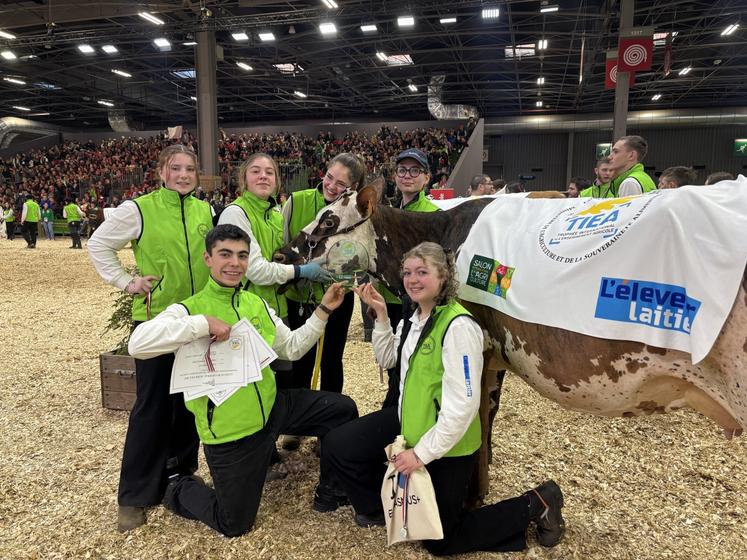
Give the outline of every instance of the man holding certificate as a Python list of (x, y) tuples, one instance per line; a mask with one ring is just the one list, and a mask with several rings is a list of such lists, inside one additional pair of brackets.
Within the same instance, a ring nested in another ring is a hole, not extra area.
[[(266, 355), (268, 350), (283, 359), (294, 360), (305, 354), (323, 333), (328, 317), (343, 301), (344, 289), (340, 283), (332, 284), (325, 293), (319, 306), (303, 326), (292, 332), (259, 296), (241, 289), (249, 258), (249, 238), (243, 230), (233, 225), (220, 225), (207, 234), (204, 260), (210, 270), (210, 278), (204, 289), (181, 303), (172, 305), (152, 320), (143, 323), (134, 330), (129, 345), (129, 354), (142, 359), (173, 352), (203, 338), (219, 343), (235, 339), (253, 348), (251, 363), (259, 364), (261, 379), (243, 372), (244, 379), (254, 380), (245, 385), (231, 388), (233, 392), (228, 396), (222, 391), (184, 388), (186, 407), (194, 414), (196, 425), (213, 481), (214, 488), (207, 487), (199, 478), (191, 476), (174, 476), (169, 482), (164, 500), (166, 507), (181, 516), (199, 520), (227, 536), (238, 536), (251, 529), (257, 513), (266, 473), (278, 434), (309, 435), (324, 438), (330, 430), (359, 416), (355, 404), (349, 397), (335, 393), (302, 389), (277, 390), (274, 375), (267, 362)], [(345, 499), (336, 492), (327, 472), (322, 471), (314, 501), (342, 503)], [(209, 342), (204, 357), (209, 372), (230, 361), (218, 352), (214, 361)], [(181, 383), (193, 378), (192, 369), (197, 370), (192, 350), (184, 364), (189, 370), (188, 375), (175, 371), (171, 376), (181, 376)], [(252, 335), (254, 329), (261, 339), (250, 342)], [(216, 381), (215, 389), (221, 389), (220, 381)], [(238, 350), (238, 343), (227, 347)]]

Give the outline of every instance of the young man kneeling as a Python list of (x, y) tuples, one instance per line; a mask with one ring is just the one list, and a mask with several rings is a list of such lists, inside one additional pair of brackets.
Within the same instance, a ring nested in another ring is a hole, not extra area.
[[(356, 405), (349, 397), (340, 394), (304, 389), (277, 390), (273, 371), (265, 366), (261, 380), (241, 388), (220, 406), (215, 406), (206, 396), (187, 401), (186, 406), (194, 414), (196, 425), (213, 481), (214, 489), (207, 486), (196, 476), (178, 476), (169, 481), (164, 500), (167, 508), (181, 516), (199, 520), (227, 536), (238, 536), (251, 529), (257, 514), (266, 473), (278, 434), (320, 436), (322, 443), (329, 430), (358, 417)], [(207, 235), (204, 259), (210, 270), (210, 278), (202, 291), (178, 304), (173, 304), (155, 318), (139, 325), (133, 333), (128, 346), (131, 356), (144, 359), (175, 351), (182, 345), (210, 335), (216, 341), (227, 341), (233, 324), (245, 317), (282, 359), (295, 360), (305, 354), (317, 341), (324, 330), (328, 315), (343, 302), (344, 290), (341, 284), (331, 284), (314, 313), (303, 326), (291, 332), (260, 297), (241, 288), (249, 260), (249, 238), (244, 231), (234, 225), (219, 225)], [(321, 471), (315, 499), (343, 502), (344, 498), (337, 496), (327, 472)]]

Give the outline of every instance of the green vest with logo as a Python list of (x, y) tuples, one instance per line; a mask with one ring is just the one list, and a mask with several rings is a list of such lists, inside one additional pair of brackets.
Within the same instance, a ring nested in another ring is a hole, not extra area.
[(66, 218), (68, 224), (72, 222), (80, 222), (80, 217), (76, 203), (70, 203), (64, 207)]
[(579, 197), (604, 198), (613, 198), (614, 196), (611, 190), (610, 182), (602, 185), (593, 185), (583, 190), (579, 193)]
[[(271, 262), (275, 251), (283, 246), (283, 218), (273, 201), (265, 201), (250, 192), (246, 191), (232, 203), (242, 209), (251, 225), (253, 234), (259, 245), (262, 255), (266, 260)], [(258, 285), (250, 282), (246, 287), (249, 291), (258, 295), (270, 305), (280, 318), (287, 317), (287, 302), (284, 294), (278, 294), (278, 285)]]
[[(294, 192), (291, 196), (292, 204), (288, 227), (290, 239), (294, 239), (299, 234), (301, 230), (314, 220), (321, 209), (328, 205), (320, 189), (312, 188)], [(286, 291), (287, 298), (295, 301), (305, 303), (311, 301), (320, 302), (325, 291), (324, 284), (303, 280), (300, 286), (298, 282)]]
[[(455, 300), (445, 305), (435, 307), (432, 313), (432, 327), (422, 334), (410, 359), (408, 366), (402, 394), (401, 429), (409, 448), (414, 447), (423, 435), (436, 424), (440, 411), (442, 399), (442, 380), (444, 373), (442, 357), (443, 341), (447, 330), (453, 320), (460, 316), (471, 316), (469, 312)], [(462, 438), (445, 456), (450, 457), (470, 455), (481, 446), (481, 429), (479, 417), (477, 414)], [(480, 386), (473, 388), (478, 399)], [(470, 375), (470, 371), (464, 371), (465, 378)]]
[(7, 209), (9, 213), (5, 220), (6, 223), (14, 223), (15, 221), (15, 216), (12, 207)]
[[(141, 235), (132, 244), (137, 265), (141, 276), (153, 275), (160, 278), (152, 282), (151, 297), (151, 315), (155, 316), (171, 304), (185, 299), (203, 288), (209, 276), (209, 271), (203, 260), (205, 249), (205, 237), (212, 228), (212, 216), (209, 204), (196, 198), (190, 194), (182, 196), (177, 192), (163, 187), (152, 193), (139, 197), (133, 201), (139, 209), (142, 221)], [(133, 298), (132, 317), (135, 321), (147, 321), (146, 299), (143, 295)]]
[(584, 197), (607, 198), (618, 198), (619, 188), (622, 182), (628, 178), (634, 178), (640, 185), (644, 194), (658, 189), (656, 185), (649, 175), (644, 170), (643, 163), (638, 163), (621, 175), (612, 180), (611, 182), (600, 187), (592, 186), (580, 192), (579, 196)]
[[(268, 366), (262, 370), (262, 379), (239, 389), (220, 406), (216, 406), (205, 396), (187, 401), (184, 406), (193, 413), (198, 434), (203, 444), (211, 445), (232, 442), (260, 431), (265, 425), (275, 402), (276, 386), (273, 370)], [(232, 325), (244, 317), (254, 326), (268, 345), (272, 346), (276, 335), (276, 327), (262, 299), (255, 294), (242, 290), (240, 286), (234, 287), (223, 287), (210, 278), (204, 288), (199, 292), (181, 303), (187, 310), (190, 315), (206, 315), (214, 317)]]
[(40, 205), (31, 199), (28, 199), (25, 204), (26, 204), (26, 213), (25, 222), (39, 222), (40, 218)]

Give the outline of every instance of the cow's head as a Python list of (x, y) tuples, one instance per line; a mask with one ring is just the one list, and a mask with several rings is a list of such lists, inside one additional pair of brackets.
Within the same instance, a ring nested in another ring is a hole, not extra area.
[[(322, 209), (313, 221), (304, 228), (297, 237), (276, 252), (273, 258), (275, 262), (286, 264), (302, 264), (310, 262), (324, 262), (331, 246), (340, 240), (353, 240), (360, 243), (367, 249), (370, 260), (375, 254), (375, 248), (373, 230), (370, 220), (385, 188), (384, 179), (380, 177), (358, 191), (345, 191), (338, 200)], [(371, 261), (366, 265), (371, 268)]]

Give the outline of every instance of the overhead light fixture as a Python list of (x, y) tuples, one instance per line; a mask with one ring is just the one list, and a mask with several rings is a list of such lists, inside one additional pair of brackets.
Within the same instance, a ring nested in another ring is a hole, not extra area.
[(198, 43), (195, 41), (188, 41), (183, 43), (183, 46), (196, 46)]
[(360, 30), (365, 33), (372, 32), (376, 32), (377, 30), (377, 25), (375, 24), (365, 24), (360, 26)]
[(261, 41), (265, 42), (270, 41), (274, 41), (275, 37), (273, 33), (271, 32), (260, 32), (258, 35)]
[(678, 74), (681, 76), (684, 76), (688, 74), (692, 69), (692, 67), (690, 66), (688, 66), (680, 70)]
[(457, 18), (455, 17), (444, 17), (439, 20), (439, 23), (443, 25), (452, 24), (457, 22)]
[(300, 98), (307, 98), (307, 94), (304, 93), (300, 91), (296, 90), (295, 92), (294, 90), (294, 95), (295, 95)]
[(327, 36), (337, 34), (337, 29), (334, 23), (330, 22), (324, 22), (319, 24), (319, 29), (322, 34)]
[(537, 42), (536, 46), (537, 50), (546, 50), (548, 47), (548, 40), (546, 39), (541, 39), (541, 40)]
[(375, 52), (378, 59), (384, 62), (387, 60), (387, 55), (381, 51)]
[(103, 105), (103, 106), (112, 107), (114, 106), (114, 103), (108, 101), (102, 100), (98, 100), (97, 103)]
[(410, 27), (414, 26), (415, 21), (413, 16), (408, 15), (406, 16), (401, 16), (397, 18), (397, 21), (398, 27)]
[(559, 6), (557, 5), (553, 5), (543, 4), (540, 8), (540, 12), (543, 13), (547, 13), (558, 12), (559, 10)]
[(112, 69), (111, 71), (116, 74), (123, 77), (127, 78), (131, 78), (133, 76), (132, 75), (124, 71), (117, 69)]
[(333, 0), (322, 0), (323, 4), (329, 9), (334, 9), (338, 8), (338, 4)]
[(543, 107), (543, 102), (540, 100), (535, 103), (535, 106), (540, 108)]
[(732, 34), (739, 28), (739, 24), (732, 24), (728, 26), (721, 32), (721, 36), (731, 35)]
[(51, 114), (48, 112), (37, 112), (39, 113), (35, 113), (32, 115), (30, 116), (47, 116)]
[(12, 34), (2, 30), (0, 30), (0, 37), (11, 40), (14, 39), (16, 39), (16, 36)]
[(409, 84), (408, 86), (409, 90), (413, 92), (417, 92), (418, 90), (417, 86), (413, 84)]
[(166, 49), (170, 47), (171, 45), (167, 38), (158, 38), (153, 41), (155, 45), (161, 49)]
[(545, 82), (545, 78), (543, 77), (539, 77), (537, 80), (537, 84), (539, 85), (543, 85)]
[(654, 101), (657, 101), (662, 97), (661, 94), (654, 94), (651, 99)]
[(139, 12), (138, 15), (142, 18), (156, 25), (164, 25), (165, 22), (159, 18), (148, 12)]
[(242, 68), (244, 70), (248, 71), (252, 71), (253, 69), (253, 67), (243, 62), (240, 61), (236, 63), (238, 67)]
[(239, 41), (248, 41), (249, 37), (245, 32), (241, 31), (242, 32), (236, 32), (231, 34), (234, 40)]
[(284, 74), (294, 74), (297, 72), (303, 72), (303, 67), (298, 64), (294, 63), (280, 63), (272, 65), (279, 71)]
[(114, 54), (118, 52), (118, 49), (113, 45), (105, 45), (100, 48), (106, 53), (109, 54)]
[(492, 7), (490, 8), (486, 8), (482, 10), (481, 14), (483, 19), (494, 19), (499, 17), (500, 11), (499, 7)]
[(22, 106), (13, 106), (13, 108), (22, 111), (26, 111), (26, 112), (30, 111), (30, 108), (29, 108)]
[(8, 82), (20, 85), (26, 85), (26, 82), (19, 79), (6, 77), (3, 79)]
[(85, 54), (90, 54), (95, 52), (95, 49), (88, 44), (82, 44), (77, 47), (79, 51)]
[(7, 50), (6, 51), (2, 51), (2, 53), (0, 53), (0, 57), (1, 56), (7, 60), (13, 60), (17, 58), (15, 54), (11, 51)]
[(191, 96), (190, 99), (194, 101), (197, 101), (197, 97), (193, 96)]

